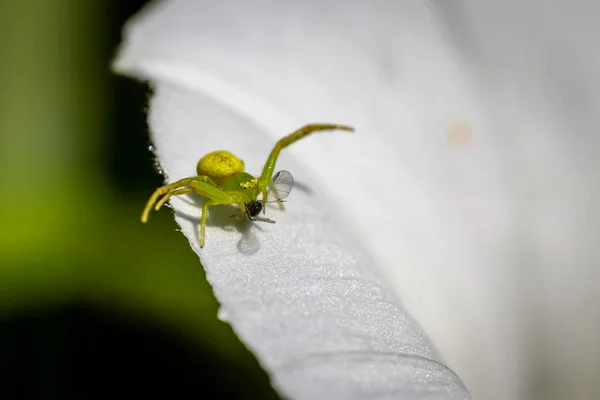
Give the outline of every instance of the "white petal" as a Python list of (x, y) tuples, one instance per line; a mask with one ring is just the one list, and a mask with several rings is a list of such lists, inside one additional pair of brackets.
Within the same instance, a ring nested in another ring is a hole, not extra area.
[[(278, 164), (294, 171), (299, 184), (284, 213), (272, 207), (267, 213), (277, 224), (247, 224), (229, 218), (235, 210), (225, 207), (210, 210), (205, 248), (199, 249), (197, 232), (200, 213), (194, 198), (176, 198), (172, 200), (178, 223), (205, 266), (208, 278), (221, 304), (220, 317), (230, 322), (240, 337), (254, 351), (265, 368), (272, 373), (275, 385), (282, 393), (295, 399), (398, 398), (428, 398), (433, 394), (439, 398), (467, 398), (466, 391), (457, 377), (437, 361), (431, 345), (409, 318), (391, 289), (375, 272), (373, 262), (347, 228), (346, 223), (308, 171), (293, 162), (288, 154), (283, 154)], [(157, 82), (151, 104), (150, 123), (157, 155), (166, 174), (171, 177), (190, 176), (198, 155), (209, 149), (227, 148), (242, 155), (250, 170), (258, 170), (273, 143), (268, 137), (226, 108), (196, 92), (166, 82)]]
[[(258, 171), (272, 141), (307, 122), (333, 122), (354, 125), (358, 130), (353, 136), (328, 133), (299, 143), (288, 150), (301, 164), (290, 170), (297, 178), (302, 170), (309, 186), (329, 189), (330, 200), (304, 199), (301, 208), (289, 212), (329, 215), (334, 208), (348, 226), (343, 243), (359, 236), (406, 305), (433, 338), (447, 360), (480, 398), (517, 398), (526, 391), (528, 357), (522, 348), (555, 324), (548, 316), (539, 333), (523, 322), (547, 313), (550, 306), (578, 307), (592, 295), (598, 279), (572, 279), (564, 291), (565, 274), (571, 265), (565, 253), (588, 275), (599, 258), (595, 246), (598, 212), (584, 214), (577, 209), (589, 208), (589, 198), (598, 194), (598, 167), (593, 149), (597, 149), (599, 90), (595, 76), (600, 58), (591, 41), (597, 34), (594, 3), (582, 1), (527, 8), (512, 0), (493, 7), (472, 1), (457, 3), (411, 1), (365, 2), (329, 1), (290, 3), (270, 1), (206, 1), (181, 0), (162, 3), (132, 24), (116, 69), (150, 78), (176, 102), (162, 114), (152, 108), (154, 134), (160, 158), (172, 179), (191, 174), (197, 158), (217, 145), (251, 157), (250, 171)], [(180, 98), (199, 103), (199, 92), (230, 109), (218, 121), (205, 115), (209, 102), (204, 99), (198, 105), (196, 127), (175, 123), (187, 110)], [(299, 229), (310, 223), (298, 214), (298, 231), (310, 232), (307, 239), (339, 225)], [(220, 229), (210, 229), (207, 243), (233, 240)], [(295, 236), (278, 225), (263, 229)], [(556, 93), (572, 100), (569, 104), (556, 103)], [(582, 323), (572, 312), (563, 321)], [(561, 45), (558, 57), (548, 43)], [(261, 136), (257, 128), (271, 135), (271, 142)], [(188, 138), (190, 129), (196, 129), (198, 137)], [(580, 134), (573, 141), (570, 126)], [(215, 265), (203, 258), (209, 272)], [(583, 334), (589, 345), (598, 342)], [(177, 94), (176, 85), (189, 91)], [(564, 364), (564, 381), (570, 368)]]

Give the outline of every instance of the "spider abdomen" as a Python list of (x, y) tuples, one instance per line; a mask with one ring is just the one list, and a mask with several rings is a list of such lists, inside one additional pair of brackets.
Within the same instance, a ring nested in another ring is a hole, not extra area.
[(210, 177), (217, 185), (222, 186), (227, 179), (244, 171), (244, 162), (231, 152), (224, 150), (219, 150), (208, 153), (200, 159), (197, 165), (197, 174)]

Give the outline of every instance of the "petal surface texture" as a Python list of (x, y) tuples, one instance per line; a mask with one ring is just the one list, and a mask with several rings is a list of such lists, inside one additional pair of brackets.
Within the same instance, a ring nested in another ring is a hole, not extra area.
[[(170, 181), (193, 175), (196, 161), (210, 150), (227, 149), (241, 157), (250, 173), (258, 174), (274, 141), (309, 122), (332, 122), (354, 126), (356, 133), (320, 132), (284, 150), (276, 168), (291, 171), (296, 182), (284, 212), (269, 208), (267, 215), (278, 223), (247, 226), (230, 221), (230, 209), (211, 212), (204, 250), (197, 246), (199, 208), (193, 197), (173, 199), (177, 220), (206, 269), (226, 318), (273, 376), (276, 387), (293, 398), (465, 398), (467, 393), (454, 374), (437, 362), (432, 346), (407, 315), (413, 315), (441, 354), (441, 361), (458, 373), (477, 399), (528, 399), (543, 380), (549, 389), (543, 398), (582, 398), (598, 389), (600, 360), (591, 349), (600, 348), (600, 312), (581, 314), (591, 304), (600, 304), (598, 267), (600, 228), (598, 208), (600, 169), (598, 159), (600, 116), (599, 54), (594, 40), (599, 36), (597, 2), (521, 2), (511, 0), (492, 5), (479, 2), (405, 1), (214, 1), (174, 0), (154, 3), (129, 22), (115, 70), (151, 81), (155, 88), (150, 107), (150, 129), (158, 158)], [(578, 348), (563, 345), (578, 342)]]

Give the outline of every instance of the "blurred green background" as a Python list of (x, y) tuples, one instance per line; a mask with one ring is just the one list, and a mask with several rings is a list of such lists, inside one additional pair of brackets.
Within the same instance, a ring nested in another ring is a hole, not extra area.
[(111, 73), (110, 64), (120, 42), (123, 23), (144, 5), (145, 1), (123, 1), (37, 0), (24, 2), (0, 0), (0, 376), (4, 398), (92, 398), (131, 392), (138, 397), (160, 393), (205, 398), (271, 398), (275, 396), (255, 359), (236, 338), (230, 327), (216, 319), (218, 305), (205, 278), (203, 268), (167, 210), (153, 215), (151, 223), (143, 226), (138, 219), (149, 194), (163, 181), (154, 169), (145, 116), (148, 94), (146, 86)]

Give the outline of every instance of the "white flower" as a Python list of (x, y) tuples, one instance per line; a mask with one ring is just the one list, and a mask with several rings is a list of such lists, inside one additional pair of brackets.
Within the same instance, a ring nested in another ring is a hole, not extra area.
[(150, 106), (150, 127), (159, 160), (171, 181), (193, 174), (199, 156), (221, 147), (240, 155), (251, 173), (258, 173), (274, 141), (308, 122), (332, 122), (355, 126), (356, 133), (319, 133), (284, 150), (277, 167), (291, 170), (298, 184), (284, 212), (270, 211), (277, 224), (240, 227), (229, 222), (229, 211), (213, 212), (204, 250), (197, 246), (198, 206), (186, 197), (173, 199), (177, 220), (206, 269), (226, 318), (274, 377), (275, 386), (294, 398), (352, 398), (350, 393), (371, 393), (370, 399), (407, 391), (413, 399), (433, 393), (456, 399), (467, 395), (453, 375), (428, 359), (436, 358), (431, 347), (409, 320), (397, 297), (435, 342), (445, 362), (463, 378), (476, 397), (488, 399), (525, 398), (535, 395), (533, 378), (549, 380), (550, 393), (583, 396), (597, 387), (600, 359), (589, 350), (600, 346), (600, 312), (584, 307), (599, 303), (597, 242), (600, 235), (598, 206), (600, 169), (598, 160), (600, 99), (597, 2), (580, 0), (550, 5), (546, 2), (407, 1), (210, 1), (176, 0), (160, 2), (130, 22), (115, 70), (150, 80), (156, 89)]

